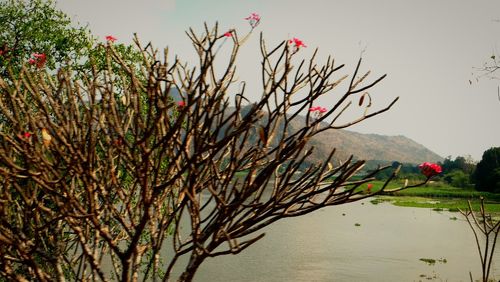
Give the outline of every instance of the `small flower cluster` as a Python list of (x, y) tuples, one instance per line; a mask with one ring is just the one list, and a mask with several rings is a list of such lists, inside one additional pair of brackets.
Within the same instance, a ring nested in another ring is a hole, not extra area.
[(289, 44), (294, 46), (295, 48), (299, 49), (301, 47), (307, 47), (302, 40), (299, 39), (294, 37), (290, 41), (289, 39)]
[(28, 61), (29, 64), (34, 65), (35, 65), (39, 68), (40, 68), (44, 67), (47, 59), (45, 54), (43, 53), (33, 53), (31, 58)]
[(373, 184), (369, 183), (367, 185), (367, 191), (370, 192), (371, 192), (372, 188), (373, 188)]
[(294, 37), (288, 41), (289, 45), (293, 48), (293, 51), (291, 52), (295, 53), (298, 52), (301, 47), (307, 47), (302, 40), (299, 39)]
[(109, 35), (105, 37), (106, 41), (110, 42), (111, 43), (115, 42), (117, 39), (117, 38), (111, 35)]
[(442, 172), (442, 168), (438, 164), (426, 162), (425, 162), (420, 165), (419, 164), (419, 168), (424, 175), (428, 178), (439, 174)]
[(32, 135), (32, 133), (28, 132), (21, 132), (21, 134), (17, 136), (20, 136), (18, 137), (25, 140), (29, 139)]
[(317, 106), (319, 107), (312, 107), (308, 110), (311, 112), (316, 112), (320, 114), (327, 112), (327, 109), (323, 107)]
[(254, 28), (260, 23), (260, 19), (261, 19), (260, 15), (256, 13), (251, 13), (250, 16), (249, 16), (243, 19), (247, 20), (252, 28), (252, 29)]

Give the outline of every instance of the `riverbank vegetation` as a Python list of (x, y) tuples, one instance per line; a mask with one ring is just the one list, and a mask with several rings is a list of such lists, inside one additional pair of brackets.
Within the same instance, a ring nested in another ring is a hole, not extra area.
[[(474, 161), (470, 156), (458, 156), (454, 159), (450, 156), (439, 162), (438, 163), (443, 170), (435, 179), (434, 185), (445, 187), (461, 188), (465, 190), (465, 194), (475, 190), (500, 194), (500, 147), (494, 147), (485, 151), (482, 158), (479, 162)], [(394, 169), (400, 167), (399, 172), (395, 179), (403, 181), (407, 179), (410, 183), (420, 181), (424, 178), (417, 164), (403, 163), (396, 161), (391, 162), (371, 160), (367, 162), (363, 172), (367, 173), (381, 166), (392, 166)], [(377, 180), (385, 180), (391, 177), (391, 171), (388, 170), (375, 176)], [(455, 196), (459, 196), (455, 192), (461, 193), (452, 189), (446, 193), (450, 192)], [(407, 191), (403, 193), (411, 193)]]
[[(401, 206), (433, 208), (437, 210), (446, 209), (452, 211), (468, 208), (467, 201), (471, 200), (474, 211), (479, 211), (479, 203), (481, 198), (485, 200), (486, 211), (494, 213), (500, 212), (500, 168), (498, 167), (500, 158), (500, 148), (491, 148), (485, 152), (481, 161), (477, 165), (471, 157), (458, 156), (454, 159), (448, 157), (439, 163), (443, 171), (426, 185), (391, 193), (382, 192), (380, 197), (371, 202), (378, 203), (382, 201), (389, 201), (396, 205)], [(421, 181), (424, 177), (420, 172), (418, 165), (395, 162), (390, 163), (378, 161), (368, 161), (366, 168), (366, 173), (382, 165), (390, 165), (395, 168), (400, 167), (399, 173), (386, 189), (389, 190), (393, 187), (407, 183), (411, 184)], [(365, 189), (365, 193), (373, 193), (380, 190), (391, 175), (389, 171), (376, 175), (376, 180), (363, 188), (357, 189)]]
[[(392, 193), (383, 193), (378, 197), (370, 202), (377, 204), (383, 202), (390, 202), (396, 206), (410, 207), (431, 208), (437, 210), (442, 210), (457, 211), (460, 209), (466, 209), (468, 205), (467, 201), (470, 200), (474, 211), (479, 211), (481, 197), (485, 200), (485, 207), (488, 212), (500, 214), (500, 194), (488, 192), (478, 191), (472, 188), (467, 189), (455, 187), (440, 181), (434, 181), (420, 187), (416, 187)], [(383, 186), (385, 181), (376, 180), (364, 186), (365, 193), (379, 191)], [(392, 181), (388, 186), (389, 190), (403, 184), (404, 180)]]

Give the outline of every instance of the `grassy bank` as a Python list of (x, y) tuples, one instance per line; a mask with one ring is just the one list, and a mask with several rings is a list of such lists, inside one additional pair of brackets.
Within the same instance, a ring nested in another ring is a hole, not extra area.
[[(441, 210), (458, 211), (458, 209), (464, 210), (468, 208), (467, 200), (470, 200), (474, 210), (479, 210), (479, 200), (482, 196), (485, 200), (485, 208), (488, 213), (500, 213), (500, 195), (486, 192), (482, 192), (470, 189), (457, 188), (441, 183), (430, 183), (425, 186), (412, 188), (393, 193), (387, 193), (372, 200), (373, 205), (381, 202), (388, 201), (397, 206), (431, 208), (437, 210)], [(377, 191), (382, 187), (383, 182), (379, 181), (375, 181), (370, 183), (373, 185), (372, 190)], [(401, 184), (395, 181), (389, 185), (388, 189), (401, 186)]]
[[(457, 212), (461, 209), (464, 210), (468, 209), (468, 204), (466, 199), (460, 198), (430, 198), (422, 197), (400, 196), (380, 196), (370, 201), (373, 204), (378, 204), (382, 202), (390, 202), (396, 206), (409, 207), (427, 208), (431, 208), (437, 211), (448, 210), (446, 211)], [(488, 213), (500, 213), (500, 203), (496, 202), (485, 202), (485, 208)], [(474, 211), (479, 211), (479, 200), (470, 200)]]

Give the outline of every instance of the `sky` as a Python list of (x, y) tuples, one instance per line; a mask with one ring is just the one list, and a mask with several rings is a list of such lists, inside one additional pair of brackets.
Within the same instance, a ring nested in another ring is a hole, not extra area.
[[(124, 43), (132, 42), (133, 34), (137, 33), (142, 43), (150, 42), (158, 48), (169, 47), (170, 52), (192, 65), (196, 64), (195, 53), (185, 31), (192, 28), (200, 35), (206, 22), (211, 27), (217, 22), (221, 31), (234, 28), (240, 36), (250, 30), (244, 18), (254, 11), (261, 16), (261, 22), (252, 36), (242, 49), (238, 64), (238, 78), (247, 82), (249, 96), (257, 100), (262, 90), (258, 76), (261, 59), (258, 47), (258, 33), (262, 32), (269, 47), (296, 36), (308, 46), (300, 50), (299, 58), (308, 59), (317, 47), (320, 61), (330, 55), (340, 64), (346, 64), (343, 74), (351, 74), (359, 58), (363, 58), (362, 71), (371, 70), (371, 80), (387, 73), (386, 78), (369, 92), (373, 100), (373, 108), (382, 108), (398, 96), (399, 100), (390, 111), (349, 128), (353, 131), (386, 135), (403, 135), (423, 145), (443, 157), (470, 156), (479, 162), (484, 151), (492, 147), (500, 147), (500, 100), (497, 94), (500, 81), (483, 75), (480, 69), (495, 53), (500, 54), (500, 0), (420, 0), (416, 1), (394, 0), (301, 0), (79, 0), (57, 0), (57, 6), (81, 25), (88, 25), (93, 34), (101, 38), (111, 34)], [(322, 106), (333, 105), (345, 89), (341, 88), (322, 98)]]

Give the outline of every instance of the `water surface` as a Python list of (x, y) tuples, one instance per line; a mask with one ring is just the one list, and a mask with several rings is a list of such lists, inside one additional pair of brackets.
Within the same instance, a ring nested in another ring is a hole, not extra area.
[[(481, 279), (480, 262), (473, 235), (468, 225), (460, 213), (437, 212), (430, 209), (399, 207), (386, 203), (374, 205), (367, 201), (326, 208), (302, 217), (282, 220), (265, 229), (265, 237), (238, 255), (230, 255), (207, 259), (201, 266), (194, 281), (239, 281), (243, 282), (258, 281), (454, 281), (469, 281), (469, 270), (475, 279)], [(433, 266), (421, 261), (419, 258), (446, 259), (446, 263), (437, 262)], [(500, 268), (495, 266), (490, 277), (500, 278)], [(494, 257), (500, 267), (500, 252)], [(450, 220), (455, 216), (459, 220)]]

